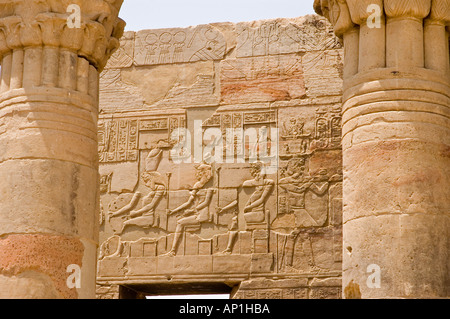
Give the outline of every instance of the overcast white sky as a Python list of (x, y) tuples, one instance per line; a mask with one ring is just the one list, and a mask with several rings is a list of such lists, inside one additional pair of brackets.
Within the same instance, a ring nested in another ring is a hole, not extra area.
[(288, 18), (301, 16), (314, 13), (313, 6), (313, 0), (125, 0), (121, 10), (120, 17), (127, 22), (126, 31), (138, 31), (144, 29), (151, 29), (177, 27), (185, 27), (217, 22), (240, 22), (284, 17)]

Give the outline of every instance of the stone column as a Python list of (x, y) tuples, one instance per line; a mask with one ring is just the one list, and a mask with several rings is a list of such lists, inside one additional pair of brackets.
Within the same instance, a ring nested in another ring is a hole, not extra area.
[[(325, 16), (337, 27), (336, 34), (344, 39), (345, 63), (343, 122), (344, 206), (344, 236), (343, 289), (345, 298), (433, 298), (450, 296), (450, 88), (449, 43), (450, 0), (315, 0), (315, 11)], [(381, 16), (376, 27), (372, 25), (373, 11), (367, 10), (374, 3), (380, 8)]]
[(95, 298), (96, 260), (98, 229), (99, 192), (97, 131), (99, 74), (109, 57), (118, 46), (124, 27), (124, 22), (117, 17), (123, 0), (64, 0), (60, 1), (44, 0), (13, 0), (0, 2), (0, 47), (1, 65), (0, 104), (0, 298)]

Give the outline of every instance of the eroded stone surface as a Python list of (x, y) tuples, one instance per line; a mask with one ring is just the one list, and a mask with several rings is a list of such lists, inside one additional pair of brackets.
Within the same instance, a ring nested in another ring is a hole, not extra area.
[[(73, 264), (82, 267), (82, 262), (84, 251), (84, 245), (77, 239), (71, 239), (61, 236), (33, 235), (10, 235), (5, 237), (0, 240), (0, 273), (2, 277), (1, 281), (6, 284), (1, 286), (0, 294), (2, 298), (29, 298), (33, 299), (40, 298), (77, 298), (77, 293), (76, 289), (70, 289), (67, 285), (67, 267)], [(49, 277), (51, 280), (45, 279)]]

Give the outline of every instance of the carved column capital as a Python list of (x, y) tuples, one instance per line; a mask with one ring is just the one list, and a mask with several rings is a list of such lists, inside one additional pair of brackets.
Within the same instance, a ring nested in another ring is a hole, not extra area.
[(432, 0), (431, 12), (429, 18), (430, 20), (440, 22), (447, 25), (448, 26), (450, 26), (450, 0)]
[(326, 18), (331, 22), (334, 27), (335, 34), (339, 37), (342, 37), (344, 33), (354, 28), (354, 25), (351, 19), (349, 9), (346, 0), (317, 0), (314, 4), (315, 11)]
[[(0, 55), (4, 55), (13, 50), (37, 46), (43, 46), (58, 47), (72, 51), (81, 57), (85, 58), (101, 72), (110, 56), (120, 46), (119, 39), (123, 34), (125, 22), (118, 17), (118, 13), (123, 0), (64, 0), (60, 1), (52, 0), (13, 0), (9, 1), (0, 1)], [(74, 13), (68, 9), (71, 4), (80, 7), (80, 24), (74, 27), (68, 24)]]
[(431, 7), (431, 0), (384, 0), (384, 4), (385, 10), (386, 15), (391, 18), (400, 17), (410, 17), (419, 19), (423, 19), (429, 15)]
[(339, 36), (357, 25), (365, 24), (366, 20), (374, 13), (370, 6), (377, 5), (380, 9), (380, 11), (383, 15), (383, 9), (384, 7), (383, 0), (315, 0), (314, 6), (316, 13), (325, 17), (335, 26), (335, 33)]
[(376, 5), (380, 8), (381, 12), (383, 11), (383, 0), (346, 0), (349, 8), (352, 20), (356, 24), (360, 25), (364, 24), (373, 12), (371, 6)]

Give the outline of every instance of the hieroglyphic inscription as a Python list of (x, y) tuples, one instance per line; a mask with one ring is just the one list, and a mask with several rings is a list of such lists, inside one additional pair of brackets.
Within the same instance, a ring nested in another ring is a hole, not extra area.
[(98, 129), (99, 143), (99, 158), (100, 162), (111, 162), (134, 161), (138, 160), (138, 120), (120, 120), (118, 121), (111, 120), (107, 121), (100, 121)]
[[(249, 23), (241, 23), (237, 24), (237, 57), (246, 57), (272, 55), (311, 51), (320, 51), (338, 48), (341, 46), (334, 34), (327, 24), (321, 19), (314, 16), (308, 16), (299, 19), (296, 23), (282, 19), (262, 21), (256, 25)], [(318, 29), (322, 31), (318, 33)]]
[(138, 161), (139, 143), (139, 132), (152, 131), (166, 131), (166, 139), (168, 140), (174, 130), (181, 127), (185, 127), (186, 122), (184, 116), (173, 116), (164, 118), (120, 119), (103, 119), (99, 121), (98, 126), (99, 150), (99, 159), (101, 163), (108, 163), (134, 161)]
[[(254, 149), (262, 145), (262, 143), (255, 145), (261, 137), (262, 128), (267, 128), (267, 139), (271, 139), (270, 132), (270, 128), (276, 126), (277, 120), (277, 116), (275, 111), (269, 111), (265, 110), (257, 111), (240, 111), (236, 110), (231, 112), (218, 112), (214, 114), (209, 118), (203, 122), (202, 126), (204, 130), (211, 128), (218, 128), (222, 132), (224, 156), (242, 157), (248, 160), (249, 153)], [(245, 133), (245, 129), (254, 128), (254, 140), (251, 139), (251, 134)], [(269, 148), (265, 150), (267, 152), (266, 156), (270, 155), (270, 145)], [(245, 138), (250, 135), (250, 140)]]
[(194, 28), (184, 29), (170, 29), (148, 30), (141, 31), (136, 33), (136, 46), (135, 61), (136, 65), (152, 65), (191, 62), (211, 60), (219, 60), (223, 58), (226, 50), (226, 43), (223, 34), (217, 29), (210, 25), (202, 25)]

